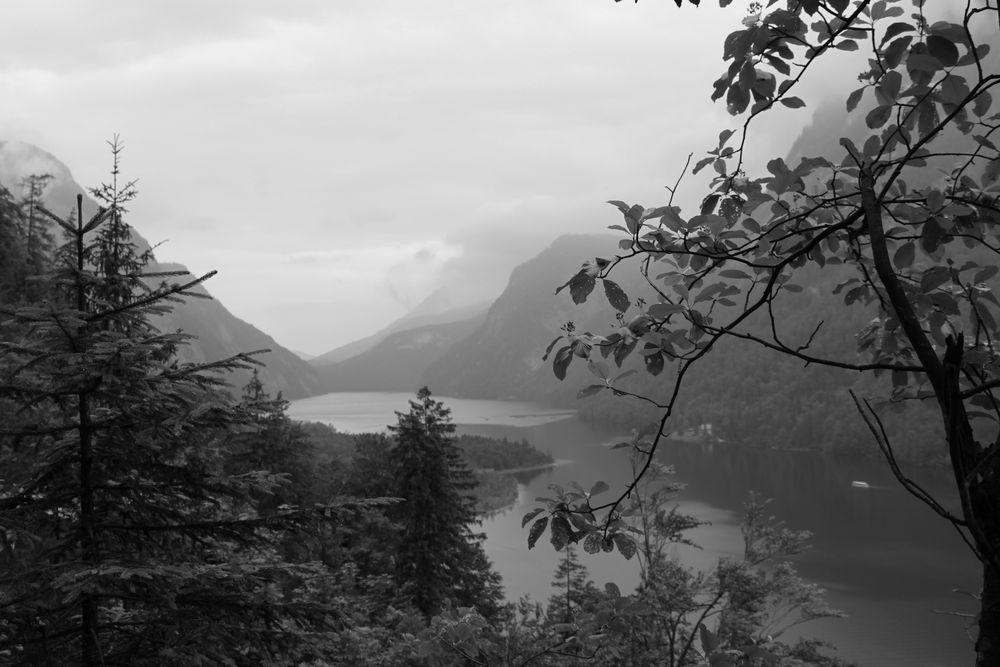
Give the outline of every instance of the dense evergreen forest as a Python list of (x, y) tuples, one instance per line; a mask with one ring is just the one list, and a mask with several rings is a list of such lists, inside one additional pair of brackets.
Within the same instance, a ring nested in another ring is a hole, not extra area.
[[(502, 506), (511, 487), (503, 470), (549, 465), (553, 460), (526, 443), (456, 435), (448, 410), (423, 388), (386, 434), (347, 436), (324, 425), (292, 423), (281, 395), (271, 396), (260, 380), (252, 353), (204, 363), (182, 362), (178, 354), (190, 337), (181, 331), (159, 331), (150, 320), (190, 294), (204, 278), (146, 271), (151, 252), (137, 250), (126, 217), (133, 186), (120, 180), (116, 145), (111, 183), (93, 191), (102, 208), (87, 220), (80, 209), (63, 217), (44, 207), (44, 175), (0, 191), (0, 555), (0, 664), (116, 665), (451, 665), (686, 664), (740, 654), (837, 665), (808, 640), (791, 647), (773, 639), (785, 626), (772, 628), (773, 610), (786, 607), (788, 625), (838, 613), (823, 604), (818, 590), (798, 578), (786, 559), (804, 546), (805, 535), (790, 533), (764, 519), (762, 502), (748, 503), (746, 559), (721, 561), (714, 572), (692, 572), (671, 559), (667, 549), (699, 522), (676, 511), (668, 475), (646, 477), (629, 513), (636, 537), (629, 550), (644, 563), (644, 583), (634, 595), (595, 587), (570, 548), (555, 575), (553, 599), (504, 604), (502, 583), (484, 554), (476, 517)], [(250, 380), (240, 389), (226, 384), (227, 371), (248, 369)], [(553, 543), (562, 548), (573, 528), (553, 524)], [(586, 551), (608, 549), (588, 539)]]

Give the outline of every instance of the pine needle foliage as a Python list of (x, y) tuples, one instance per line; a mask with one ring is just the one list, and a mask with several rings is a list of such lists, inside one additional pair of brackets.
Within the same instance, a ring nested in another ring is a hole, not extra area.
[(204, 278), (166, 284), (142, 273), (150, 254), (137, 252), (123, 214), (134, 188), (117, 184), (120, 145), (115, 141), (113, 183), (93, 192), (103, 205), (95, 216), (85, 221), (79, 196), (75, 219), (62, 219), (38, 205), (38, 210), (63, 230), (67, 239), (47, 280), (59, 287), (56, 298), (15, 308), (9, 318), (24, 335), (0, 341), (0, 604), (0, 662), (5, 664), (102, 665), (296, 664), (320, 655), (323, 632), (335, 621), (314, 593), (325, 575), (318, 565), (283, 563), (272, 546), (282, 531), (308, 521), (307, 512), (290, 510), (261, 515), (256, 502), (277, 488), (282, 479), (263, 470), (227, 473), (225, 457), (230, 440), (253, 426), (249, 415), (224, 390), (221, 372), (255, 364), (248, 354), (200, 366), (178, 362), (176, 352), (188, 339), (181, 333), (162, 333), (150, 324), (150, 317), (167, 309)]
[(403, 534), (397, 550), (397, 578), (404, 591), (410, 595), (414, 606), (429, 617), (448, 605), (475, 607), (490, 616), (498, 610), (502, 595), (499, 575), (494, 572), (482, 546), (485, 536), (471, 530), (477, 521), (473, 491), (476, 482), (453, 439), (455, 429), (448, 407), (433, 399), (428, 388), (424, 387), (418, 392), (407, 413), (397, 412), (398, 423), (390, 428), (396, 441), (393, 451), (395, 475), (394, 494), (404, 499), (394, 509), (393, 517), (401, 526)]

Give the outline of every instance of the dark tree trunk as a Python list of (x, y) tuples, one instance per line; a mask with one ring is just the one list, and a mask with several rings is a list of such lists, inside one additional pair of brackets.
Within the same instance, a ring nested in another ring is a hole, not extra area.
[(987, 561), (984, 565), (983, 584), (978, 638), (976, 644), (976, 667), (995, 667), (1000, 665), (1000, 569)]

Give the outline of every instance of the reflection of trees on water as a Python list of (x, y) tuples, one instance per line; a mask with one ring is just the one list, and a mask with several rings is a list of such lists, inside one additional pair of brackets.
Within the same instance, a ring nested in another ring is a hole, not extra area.
[[(933, 521), (928, 509), (903, 492), (887, 470), (877, 462), (855, 461), (808, 452), (791, 452), (726, 445), (671, 442), (659, 453), (662, 461), (675, 467), (677, 480), (687, 485), (678, 500), (689, 499), (737, 512), (751, 490), (774, 501), (769, 509), (791, 529), (812, 530), (811, 549), (798, 559), (797, 568), (805, 575), (821, 581), (838, 581), (862, 590), (866, 584), (885, 595), (888, 590), (914, 592), (918, 581), (934, 581), (946, 591), (963, 583), (973, 563), (956, 536), (942, 523)], [(948, 489), (948, 476), (944, 470), (914, 468), (907, 472), (933, 494)], [(852, 488), (853, 480), (867, 481), (871, 488)], [(844, 563), (853, 563), (855, 567), (845, 568)]]

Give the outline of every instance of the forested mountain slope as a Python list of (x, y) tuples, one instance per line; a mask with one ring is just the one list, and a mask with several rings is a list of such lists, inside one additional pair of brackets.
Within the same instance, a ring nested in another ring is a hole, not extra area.
[(422, 376), (427, 368), (449, 351), (451, 347), (474, 331), (486, 317), (481, 314), (475, 317), (454, 322), (421, 326), (391, 333), (367, 351), (340, 362), (314, 365), (315, 371), (319, 377), (323, 392), (348, 391), (385, 391), (414, 392), (422, 386)]
[[(489, 301), (470, 304), (462, 302), (454, 297), (446, 284), (435, 291), (407, 313), (376, 332), (363, 338), (351, 342), (328, 351), (309, 360), (310, 364), (318, 369), (328, 365), (341, 362), (366, 353), (393, 334), (404, 331), (435, 325), (445, 325), (471, 319), (484, 314), (489, 306)], [(321, 370), (323, 376), (329, 375)]]
[[(180, 350), (180, 358), (186, 361), (218, 360), (242, 352), (266, 349), (271, 351), (256, 357), (267, 365), (260, 369), (260, 380), (272, 392), (281, 391), (286, 398), (296, 398), (319, 393), (319, 379), (309, 365), (254, 326), (234, 316), (218, 300), (194, 298), (177, 305), (171, 313), (158, 318), (156, 325), (163, 331), (181, 330), (198, 338)], [(65, 216), (75, 209), (76, 194), (84, 194), (84, 214), (90, 216), (98, 207), (81, 186), (74, 181), (69, 168), (52, 155), (33, 145), (14, 141), (0, 141), (0, 183), (16, 195), (20, 193), (22, 180), (29, 176), (48, 174), (52, 176), (44, 192), (44, 201), (47, 208), (58, 215)], [(154, 262), (146, 267), (149, 272), (188, 270), (180, 264)], [(142, 228), (142, 220), (127, 220), (133, 227), (136, 245), (144, 251), (150, 245), (134, 227)], [(235, 387), (243, 386), (250, 378), (245, 372), (236, 372), (230, 379)]]
[(614, 323), (615, 314), (606, 301), (595, 299), (589, 304), (575, 306), (567, 293), (554, 294), (555, 288), (577, 269), (585, 259), (615, 252), (615, 237), (599, 235), (561, 236), (534, 258), (517, 267), (512, 273), (507, 287), (490, 308), (484, 321), (475, 332), (452, 347), (447, 354), (429, 367), (423, 377), (424, 383), (439, 394), (458, 397), (489, 398), (565, 399), (567, 392), (542, 360), (546, 346), (566, 322), (573, 321), (578, 328), (601, 327)]

